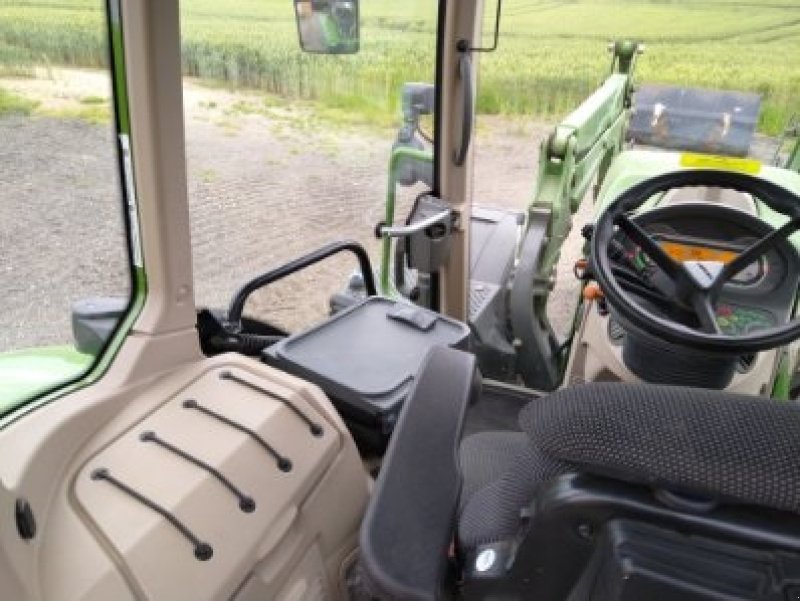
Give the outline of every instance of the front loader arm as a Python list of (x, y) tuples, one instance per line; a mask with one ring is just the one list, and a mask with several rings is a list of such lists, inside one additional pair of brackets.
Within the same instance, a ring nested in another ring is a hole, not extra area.
[(601, 185), (610, 164), (623, 147), (633, 89), (632, 80), (635, 57), (641, 50), (639, 44), (632, 42), (618, 42), (612, 46), (614, 57), (613, 65), (617, 70), (609, 76), (603, 85), (566, 118), (542, 144), (535, 193), (528, 210), (549, 211), (551, 216), (548, 228), (548, 240), (541, 261), (538, 276), (549, 280), (557, 263), (561, 246), (571, 228), (571, 215), (577, 211), (591, 184)]
[(786, 132), (785, 137), (794, 138), (788, 157), (784, 166), (785, 169), (791, 170), (800, 173), (800, 121), (794, 116)]
[[(633, 75), (636, 59), (642, 48), (638, 43), (623, 41), (612, 45), (611, 73), (603, 85), (562, 122), (542, 145), (535, 193), (527, 209), (525, 233), (517, 250), (517, 265), (508, 300), (512, 344), (516, 351), (516, 371), (528, 386), (541, 390), (552, 390), (559, 384), (561, 376), (560, 342), (556, 340), (546, 316), (547, 298), (555, 280), (554, 275), (561, 247), (571, 228), (572, 215), (578, 208), (593, 183), (601, 184), (613, 160), (623, 148), (633, 92)], [(433, 87), (420, 84), (405, 84), (403, 98), (405, 121), (394, 147), (390, 162), (385, 219), (380, 226), (393, 224), (396, 186), (409, 186), (421, 181), (430, 187), (432, 153), (417, 139), (418, 117), (433, 111)], [(396, 283), (391, 277), (392, 240), (384, 232), (380, 281), (381, 294), (397, 294)], [(402, 271), (403, 265), (399, 261), (395, 271)]]
[(572, 218), (593, 183), (599, 188), (613, 160), (623, 149), (633, 93), (633, 75), (636, 59), (643, 49), (638, 43), (625, 41), (612, 44), (612, 72), (603, 84), (558, 126), (542, 144), (534, 196), (528, 207), (526, 231), (519, 248), (519, 261), (510, 294), (511, 322), (515, 346), (518, 350), (518, 371), (527, 385), (542, 390), (552, 390), (559, 384), (561, 368), (560, 345), (553, 333), (546, 315), (547, 298), (555, 283), (555, 274), (561, 248), (571, 229)]

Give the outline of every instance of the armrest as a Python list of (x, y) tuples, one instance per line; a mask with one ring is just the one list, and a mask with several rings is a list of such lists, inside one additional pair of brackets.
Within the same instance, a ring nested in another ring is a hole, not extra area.
[(433, 347), (423, 361), (393, 434), (360, 532), (361, 568), (371, 593), (380, 599), (433, 600), (438, 598), (445, 579), (449, 549), (452, 539), (461, 486), (461, 476), (458, 451), (467, 408), (480, 393), (480, 377), (474, 355), (443, 347)]

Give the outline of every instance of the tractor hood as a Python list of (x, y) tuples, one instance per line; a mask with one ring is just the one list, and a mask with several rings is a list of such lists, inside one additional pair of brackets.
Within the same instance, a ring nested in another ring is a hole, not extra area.
[[(678, 170), (704, 168), (745, 172), (772, 182), (800, 195), (800, 174), (789, 170), (762, 164), (758, 160), (687, 153), (658, 151), (654, 150), (630, 150), (620, 154), (610, 168), (596, 203), (596, 214), (600, 213), (609, 204), (627, 189), (649, 178)], [(775, 227), (780, 227), (786, 221), (785, 217), (776, 213), (759, 202), (758, 217)], [(659, 198), (653, 198), (639, 209), (644, 211), (658, 203)], [(797, 245), (797, 234), (790, 239)]]

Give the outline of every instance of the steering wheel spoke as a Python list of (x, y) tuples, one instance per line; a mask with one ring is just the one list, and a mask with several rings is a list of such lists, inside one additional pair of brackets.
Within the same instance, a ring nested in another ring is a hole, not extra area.
[(634, 243), (638, 245), (643, 252), (673, 281), (677, 281), (683, 277), (683, 267), (672, 259), (655, 239), (649, 234), (638, 224), (632, 219), (622, 212), (615, 221), (619, 227)]
[(730, 262), (726, 264), (715, 281), (712, 289), (717, 294), (724, 284), (765, 254), (781, 240), (787, 238), (800, 228), (800, 217), (793, 217), (785, 224), (779, 228), (774, 230), (751, 245)]
[(721, 334), (723, 333), (719, 326), (716, 317), (716, 312), (712, 304), (711, 297), (705, 293), (697, 292), (692, 297), (692, 306), (697, 317), (700, 323), (700, 328), (703, 332), (711, 334)]

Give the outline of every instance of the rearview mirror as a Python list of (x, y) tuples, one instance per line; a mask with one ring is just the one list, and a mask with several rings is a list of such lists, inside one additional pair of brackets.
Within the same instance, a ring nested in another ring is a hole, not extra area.
[(358, 0), (294, 0), (295, 12), (301, 48), (306, 52), (328, 54), (351, 54), (359, 51), (359, 13)]

